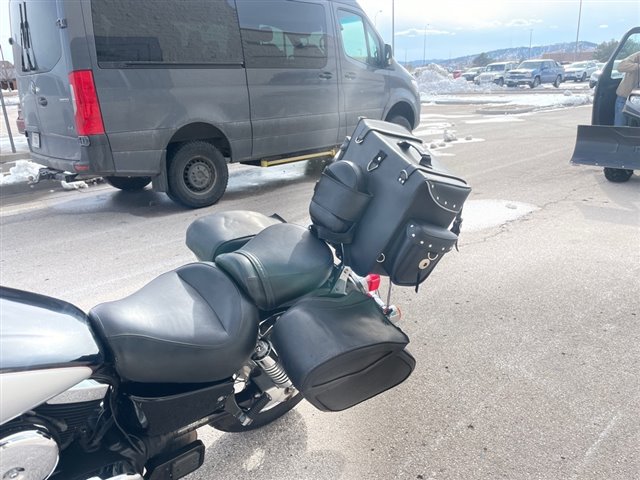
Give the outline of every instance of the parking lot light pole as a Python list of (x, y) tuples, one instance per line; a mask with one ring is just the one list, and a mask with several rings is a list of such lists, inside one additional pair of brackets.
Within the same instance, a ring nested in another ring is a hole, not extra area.
[(392, 51), (395, 55), (395, 0), (392, 0), (391, 21), (391, 43)]
[(581, 18), (582, 0), (580, 0), (579, 7), (579, 11), (577, 27), (575, 50), (574, 61), (578, 61), (578, 52), (579, 44), (578, 46), (579, 36), (580, 24)]

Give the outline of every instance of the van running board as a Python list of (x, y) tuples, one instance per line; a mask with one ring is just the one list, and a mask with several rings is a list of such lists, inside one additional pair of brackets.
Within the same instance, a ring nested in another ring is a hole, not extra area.
[(308, 154), (285, 158), (273, 159), (262, 159), (260, 163), (260, 167), (266, 167), (283, 164), (296, 162), (306, 160), (317, 158), (328, 157), (334, 157), (338, 149), (333, 149), (331, 150), (325, 151)]
[(68, 183), (75, 181), (78, 174), (75, 174), (58, 170), (42, 167), (44, 168), (39, 169), (38, 173), (36, 177), (31, 183), (37, 183), (43, 180), (55, 180), (64, 181)]

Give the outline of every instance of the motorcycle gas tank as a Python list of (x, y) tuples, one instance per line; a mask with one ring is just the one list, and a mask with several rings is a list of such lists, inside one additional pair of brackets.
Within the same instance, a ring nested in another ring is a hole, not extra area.
[(86, 315), (80, 309), (64, 301), (33, 293), (4, 287), (0, 287), (0, 373), (21, 372), (36, 370), (76, 367), (88, 367), (93, 370), (102, 364), (103, 359), (101, 351), (90, 327)]

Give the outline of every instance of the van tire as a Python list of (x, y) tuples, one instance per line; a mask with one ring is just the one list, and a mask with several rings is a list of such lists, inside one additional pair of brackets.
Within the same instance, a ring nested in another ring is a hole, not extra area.
[(562, 81), (562, 79), (560, 75), (558, 75), (555, 80), (553, 84), (553, 85), (555, 88), (559, 88), (560, 84)]
[(104, 177), (105, 181), (115, 188), (125, 191), (135, 191), (144, 189), (151, 181), (151, 177), (127, 177), (109, 176)]
[(392, 123), (405, 127), (407, 130), (412, 131), (412, 127), (408, 119), (405, 117), (401, 115), (396, 115), (387, 119), (388, 122)]
[(169, 195), (172, 199), (190, 208), (199, 208), (215, 204), (222, 196), (226, 189), (228, 181), (228, 169), (226, 160), (221, 153), (213, 144), (203, 141), (192, 141), (183, 144), (176, 149), (169, 160), (168, 173)]
[(530, 84), (530, 88), (535, 88), (540, 85), (540, 79), (537, 75)]

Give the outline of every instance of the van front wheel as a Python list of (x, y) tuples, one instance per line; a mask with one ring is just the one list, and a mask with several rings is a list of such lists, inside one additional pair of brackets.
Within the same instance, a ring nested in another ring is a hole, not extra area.
[(202, 141), (193, 141), (184, 144), (175, 151), (169, 160), (168, 174), (169, 192), (171, 198), (190, 208), (199, 208), (215, 204), (222, 196), (226, 189), (228, 181), (228, 171), (227, 164), (222, 154), (213, 144)]
[(412, 128), (412, 127), (408, 119), (405, 117), (401, 115), (395, 115), (393, 116), (388, 118), (387, 121), (404, 127), (411, 132)]

